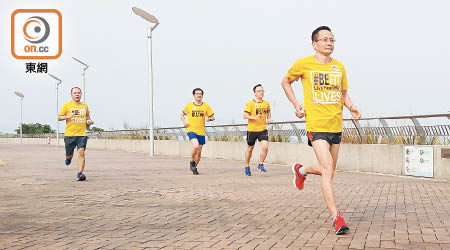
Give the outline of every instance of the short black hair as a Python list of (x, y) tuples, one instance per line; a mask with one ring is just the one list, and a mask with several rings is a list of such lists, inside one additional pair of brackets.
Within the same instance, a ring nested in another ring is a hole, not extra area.
[(196, 91), (201, 91), (203, 96), (204, 92), (201, 88), (195, 88), (192, 93), (194, 96)]
[(321, 26), (317, 28), (312, 32), (312, 33), (311, 37), (312, 41), (316, 41), (317, 39), (317, 38), (319, 31), (324, 30), (330, 31), (331, 33), (331, 29), (327, 26)]
[(253, 88), (254, 93), (257, 87), (262, 87), (262, 85), (260, 84), (255, 85)]
[(82, 92), (80, 87), (72, 87), (70, 93), (72, 93), (73, 89), (79, 89), (80, 91), (81, 92)]

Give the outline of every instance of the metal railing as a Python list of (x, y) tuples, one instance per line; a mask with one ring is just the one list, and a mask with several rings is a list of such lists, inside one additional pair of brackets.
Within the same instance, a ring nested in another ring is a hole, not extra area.
[[(444, 121), (450, 120), (450, 113), (445, 114), (417, 115), (368, 118), (364, 118), (357, 122), (351, 119), (344, 119), (342, 143), (368, 144), (450, 144), (450, 124), (434, 125), (421, 125), (420, 120), (435, 118), (448, 118)], [(307, 133), (305, 129), (305, 120), (299, 121), (271, 122), (268, 126), (269, 136), (269, 140), (273, 142), (305, 142)], [(206, 135), (208, 140), (219, 141), (244, 141), (246, 138), (246, 128), (247, 124), (227, 124), (223, 125), (216, 125), (206, 126)], [(149, 139), (149, 129), (138, 129), (136, 130), (122, 130), (95, 132), (88, 132), (87, 134), (90, 138), (105, 139), (127, 139), (142, 140)], [(155, 140), (187, 140), (186, 131), (184, 127), (165, 127), (155, 129)], [(56, 137), (55, 134), (24, 134), (24, 138), (39, 138)], [(388, 125), (388, 121), (391, 122), (400, 120), (404, 122), (410, 121), (412, 125), (404, 125), (398, 126)], [(0, 137), (9, 137), (14, 138), (19, 135), (0, 135)], [(379, 124), (375, 126), (369, 124), (371, 122), (376, 122)], [(365, 122), (369, 122), (365, 127), (360, 125)]]

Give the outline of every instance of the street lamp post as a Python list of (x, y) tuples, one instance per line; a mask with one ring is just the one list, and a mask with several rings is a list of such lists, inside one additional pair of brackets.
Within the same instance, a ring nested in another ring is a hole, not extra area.
[(153, 88), (152, 65), (152, 40), (151, 42), (152, 35), (152, 31), (160, 24), (156, 17), (141, 9), (133, 6), (132, 10), (135, 14), (154, 25), (152, 27), (150, 26), (147, 27), (147, 41), (148, 63), (148, 74), (149, 96), (149, 137), (150, 141), (149, 150), (149, 155), (154, 157), (154, 133), (153, 110)]
[(56, 113), (57, 117), (56, 122), (57, 126), (56, 133), (56, 146), (59, 147), (59, 128), (58, 111), (58, 89), (59, 85), (63, 82), (59, 78), (49, 73), (48, 75), (58, 81), (56, 84)]
[(22, 101), (24, 97), (23, 93), (17, 91), (13, 92), (20, 98), (20, 133), (21, 145), (22, 143), (22, 137), (23, 139), (22, 130), (22, 102), (24, 101)]
[(84, 69), (83, 67), (81, 72), (82, 77), (82, 81), (83, 95), (83, 102), (85, 103), (86, 94), (85, 89), (85, 72), (88, 67), (89, 69), (89, 66), (85, 63), (78, 59), (74, 57), (72, 57), (74, 60), (78, 62), (84, 66)]

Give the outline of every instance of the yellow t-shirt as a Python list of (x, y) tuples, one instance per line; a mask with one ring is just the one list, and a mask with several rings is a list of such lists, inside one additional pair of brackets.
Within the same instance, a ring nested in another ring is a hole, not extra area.
[(306, 117), (306, 130), (310, 132), (328, 132), (333, 133), (342, 132), (342, 115), (343, 105), (342, 90), (348, 90), (348, 84), (345, 69), (342, 63), (334, 59), (329, 63), (323, 64), (315, 61), (314, 56), (309, 56), (296, 61), (285, 76), (289, 79), (296, 81), (301, 77), (303, 86), (304, 105)]
[(87, 104), (83, 103), (77, 104), (71, 101), (72, 102), (65, 102), (59, 114), (61, 116), (68, 116), (71, 112), (75, 115), (70, 119), (66, 120), (65, 136), (86, 136), (86, 115), (89, 113)]
[(267, 129), (266, 123), (266, 119), (268, 114), (270, 111), (270, 106), (269, 102), (263, 100), (262, 102), (257, 102), (254, 100), (250, 100), (246, 105), (244, 112), (248, 113), (251, 116), (255, 116), (259, 114), (261, 114), (262, 115), (260, 119), (256, 120), (248, 120), (248, 126), (247, 130), (251, 132), (258, 132), (263, 131)]
[(205, 135), (205, 120), (206, 116), (211, 116), (214, 114), (212, 109), (211, 108), (208, 104), (204, 102), (200, 105), (197, 105), (193, 102), (191, 102), (187, 104), (183, 110), (184, 114), (185, 114), (189, 117), (187, 121), (189, 125), (187, 129), (186, 128), (187, 133), (192, 132), (198, 135), (203, 136)]

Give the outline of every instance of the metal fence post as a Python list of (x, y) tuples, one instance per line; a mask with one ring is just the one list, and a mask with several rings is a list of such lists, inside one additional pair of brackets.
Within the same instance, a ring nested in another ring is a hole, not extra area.
[(208, 132), (208, 127), (205, 126), (205, 137), (208, 142), (210, 139), (209, 140), (210, 136), (210, 132)]
[(366, 143), (364, 131), (362, 129), (358, 121), (355, 121), (353, 118), (352, 121), (354, 125), (355, 126), (360, 138), (361, 144), (365, 144)]
[(232, 140), (231, 136), (232, 137), (230, 133), (229, 132), (227, 127), (223, 127), (224, 133), (224, 135), (227, 139), (227, 141), (231, 141)]
[(241, 139), (244, 140), (244, 136), (240, 134), (242, 133), (241, 132), (239, 128), (237, 127), (239, 126), (233, 126), (236, 132), (238, 132), (239, 136), (238, 137), (240, 141)]
[(212, 128), (214, 132), (214, 136), (213, 136), (216, 141), (220, 141), (222, 139), (218, 136), (218, 132), (216, 128), (214, 127), (212, 127)]
[(174, 136), (176, 140), (180, 139), (177, 137), (179, 137), (179, 133), (174, 129), (171, 129), (171, 130), (173, 134), (172, 139)]
[(379, 120), (383, 127), (385, 132), (388, 137), (389, 141), (390, 144), (394, 144), (395, 142), (394, 137), (392, 131), (385, 120), (380, 118)]
[(187, 140), (187, 136), (184, 132), (182, 128), (177, 129), (180, 131), (180, 135), (182, 136), (183, 140)]
[(412, 122), (413, 122), (416, 129), (417, 133), (420, 137), (420, 143), (418, 144), (422, 145), (425, 144), (426, 135), (425, 131), (417, 119), (418, 118), (411, 118)]
[(301, 134), (297, 127), (294, 123), (290, 123), (290, 124), (292, 127), (296, 136), (297, 136), (298, 140), (299, 143), (303, 143), (302, 142)]
[[(272, 134), (274, 142), (278, 141), (277, 140), (276, 137), (277, 139), (277, 134), (282, 135), (281, 128), (282, 127), (277, 124), (272, 124), (272, 128), (273, 127), (276, 129), (272, 129)], [(281, 135), (281, 141), (282, 143), (282, 139), (283, 139)], [(275, 132), (276, 130), (279, 131), (281, 132)]]

